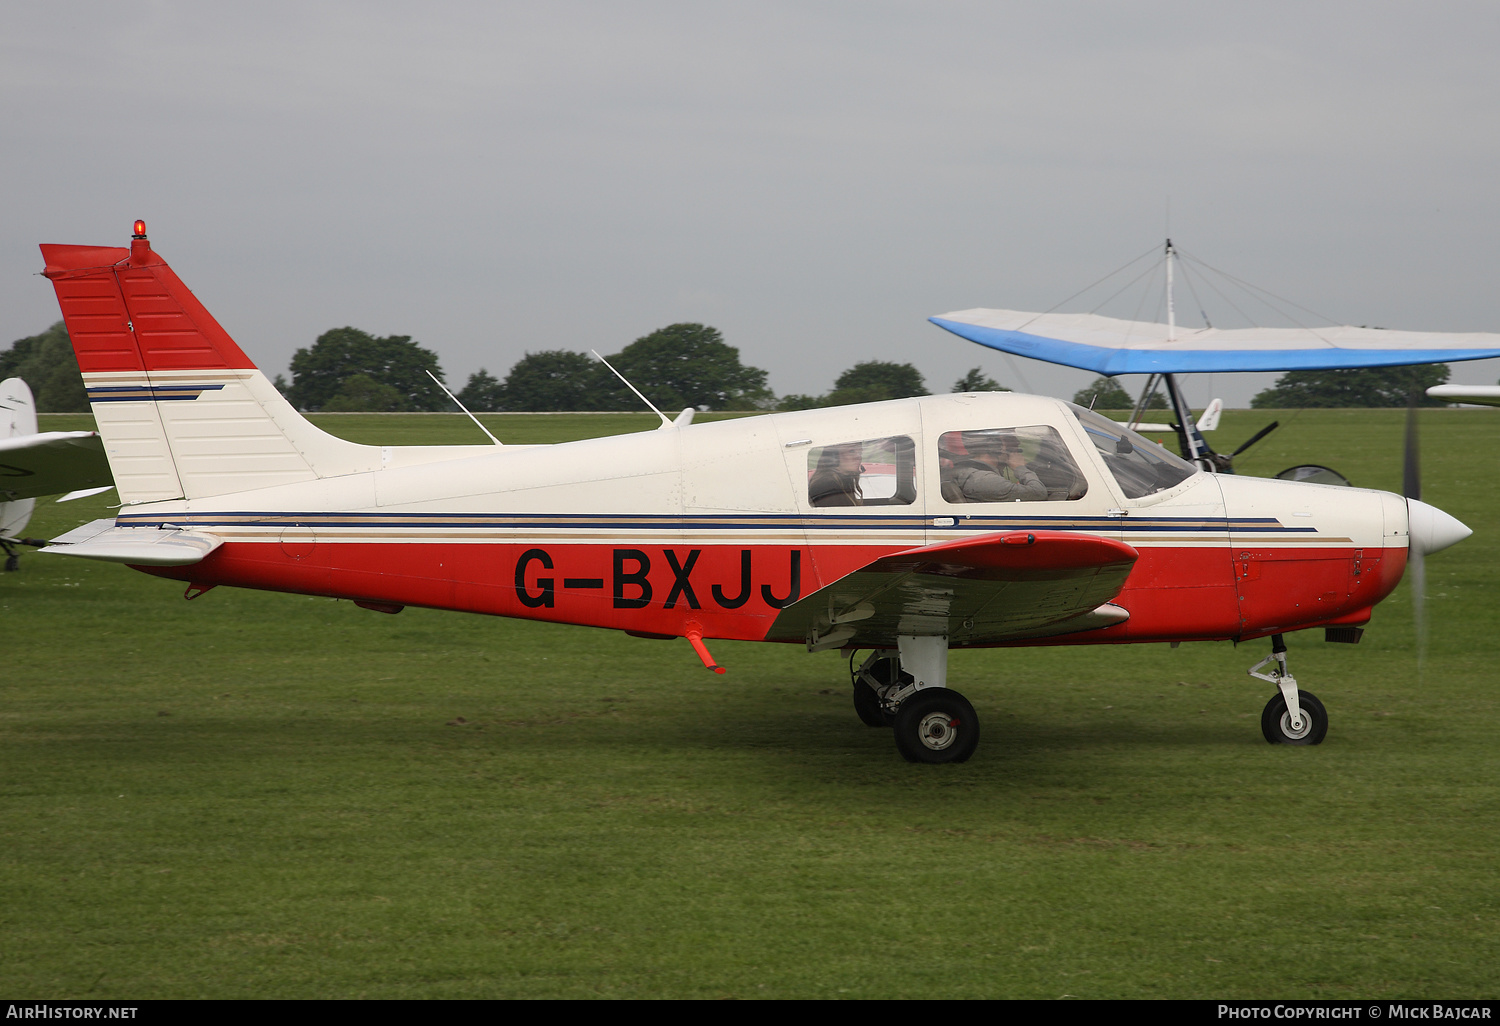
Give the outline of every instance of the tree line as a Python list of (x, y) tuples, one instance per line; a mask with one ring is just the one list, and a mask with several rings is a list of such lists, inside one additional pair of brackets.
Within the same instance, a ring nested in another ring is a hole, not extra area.
[[(873, 360), (860, 362), (841, 373), (827, 393), (775, 396), (767, 386), (767, 371), (742, 364), (738, 349), (726, 343), (717, 328), (697, 323), (675, 323), (644, 336), (605, 358), (660, 409), (669, 412), (689, 407), (712, 410), (797, 410), (929, 395), (923, 376), (913, 364)], [(427, 373), (444, 378), (437, 354), (404, 335), (379, 336), (345, 326), (322, 333), (310, 347), (298, 349), (290, 362), (291, 382), (276, 374), (275, 384), (297, 408), (310, 412), (383, 412), (452, 410), (452, 403)], [(586, 353), (558, 349), (526, 354), (500, 380), (481, 367), (456, 395), (473, 412), (549, 412), (639, 409), (640, 401), (613, 373)], [(1400, 367), (1290, 372), (1252, 399), (1251, 408), (1356, 407), (1400, 407), (1414, 394), (1423, 406), (1444, 405), (1425, 396), (1425, 388), (1448, 381), (1447, 364), (1423, 364)], [(30, 385), (40, 412), (88, 412), (89, 404), (65, 325), (61, 320), (39, 334), (16, 340), (0, 357), (0, 378), (21, 377)], [(1136, 403), (1114, 378), (1100, 377), (1073, 397), (1076, 404), (1102, 409), (1131, 409)], [(1005, 388), (976, 367), (952, 385), (951, 392), (1001, 391)], [(1148, 408), (1166, 408), (1161, 394), (1154, 393)]]
[[(821, 395), (793, 394), (778, 399), (767, 386), (767, 371), (742, 363), (739, 350), (725, 342), (719, 329), (696, 323), (677, 323), (645, 335), (604, 359), (662, 411), (674, 411), (689, 407), (708, 410), (795, 410), (902, 398), (930, 394), (922, 375), (913, 364), (878, 361), (859, 362), (838, 377), (830, 391)], [(291, 362), (292, 382), (276, 381), (293, 404), (308, 412), (442, 410), (452, 407), (428, 373), (443, 378), (436, 354), (404, 336), (377, 337), (349, 326), (323, 333), (310, 348), (298, 349)], [(481, 367), (455, 395), (472, 412), (538, 412), (639, 410), (641, 402), (617, 374), (588, 354), (564, 349), (524, 354), (501, 380)], [(1002, 390), (1000, 385), (975, 368), (953, 386), (954, 391)]]

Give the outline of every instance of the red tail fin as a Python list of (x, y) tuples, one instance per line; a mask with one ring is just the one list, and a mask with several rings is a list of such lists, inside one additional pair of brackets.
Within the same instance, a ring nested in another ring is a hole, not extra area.
[(129, 249), (45, 244), (40, 247), (47, 264), (43, 274), (53, 281), (62, 312), (84, 375), (98, 372), (254, 368), (250, 360), (143, 237), (137, 237)]

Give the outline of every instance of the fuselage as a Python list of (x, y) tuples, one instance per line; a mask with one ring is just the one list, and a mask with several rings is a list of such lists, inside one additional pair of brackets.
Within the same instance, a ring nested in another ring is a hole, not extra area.
[[(1112, 626), (1023, 644), (1243, 639), (1316, 626), (1358, 624), (1397, 585), (1407, 561), (1406, 501), (1390, 493), (1162, 468), (1175, 459), (1139, 436), (1107, 437), (1097, 418), (1059, 400), (1008, 393), (939, 396), (764, 416), (544, 446), (455, 448), (440, 459), (196, 498), (142, 503), (120, 511), (119, 527), (173, 525), (226, 540), (200, 564), (149, 570), (204, 586), (221, 584), (339, 597), (390, 610), (409, 605), (590, 625), (654, 635), (792, 641), (773, 629), (784, 609), (883, 555), (978, 534), (1021, 531), (1072, 531), (1124, 542), (1139, 553), (1123, 589), (1113, 601), (1130, 619)], [(1013, 435), (1044, 480), (1045, 498), (979, 502), (956, 492), (950, 477), (986, 432)], [(838, 451), (860, 442), (861, 489), (830, 506), (813, 483)], [(1132, 460), (1161, 474), (1144, 482)], [(948, 644), (966, 645), (960, 628)]]

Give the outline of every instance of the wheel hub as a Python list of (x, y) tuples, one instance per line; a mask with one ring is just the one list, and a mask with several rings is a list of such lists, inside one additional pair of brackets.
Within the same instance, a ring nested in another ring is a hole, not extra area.
[(958, 728), (961, 721), (947, 713), (933, 712), (922, 718), (918, 727), (918, 736), (923, 745), (929, 750), (940, 751), (950, 747), (959, 738)]
[(1312, 718), (1304, 713), (1301, 717), (1299, 722), (1294, 723), (1289, 710), (1282, 713), (1280, 720), (1280, 726), (1283, 733), (1288, 739), (1299, 740), (1310, 733), (1312, 726)]

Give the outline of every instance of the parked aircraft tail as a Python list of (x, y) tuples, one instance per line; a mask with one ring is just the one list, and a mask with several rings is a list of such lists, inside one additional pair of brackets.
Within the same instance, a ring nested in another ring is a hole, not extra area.
[(391, 460), (390, 450), (343, 441), (313, 426), (291, 406), (149, 244), (143, 222), (137, 220), (130, 248), (42, 245), (46, 276), (53, 282), (122, 501), (125, 505), (181, 498), (192, 499), (379, 469)]

